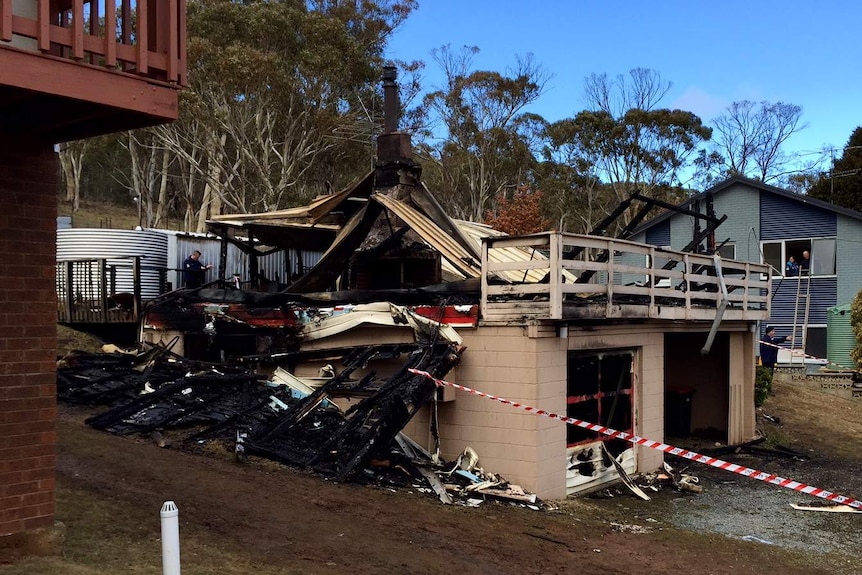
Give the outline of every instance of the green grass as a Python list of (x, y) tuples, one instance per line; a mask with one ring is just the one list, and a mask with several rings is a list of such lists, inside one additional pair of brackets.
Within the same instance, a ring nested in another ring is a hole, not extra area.
[[(66, 536), (63, 557), (29, 557), (10, 565), (0, 566), (0, 575), (98, 575), (124, 573), (139, 575), (162, 575), (159, 509), (144, 515), (139, 508), (121, 504), (108, 498), (96, 496), (85, 491), (59, 487), (57, 495), (57, 520), (66, 525)], [(205, 533), (186, 533), (180, 524), (182, 572), (186, 575), (242, 575), (250, 573), (257, 575), (292, 575), (306, 572), (295, 568), (260, 564), (244, 553), (219, 545), (217, 540), (208, 538)], [(328, 569), (315, 566), (314, 573), (327, 573)]]

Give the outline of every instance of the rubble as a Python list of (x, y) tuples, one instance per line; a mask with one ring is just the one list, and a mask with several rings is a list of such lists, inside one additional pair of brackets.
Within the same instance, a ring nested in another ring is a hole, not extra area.
[[(455, 330), (393, 304), (374, 305), (338, 314), (324, 313), (307, 320), (297, 333), (328, 331), (328, 335), (368, 322), (383, 329), (408, 327), (416, 334), (414, 343), (392, 343), (244, 356), (219, 364), (184, 359), (171, 352), (170, 345), (148, 344), (148, 350), (109, 349), (110, 353), (94, 354), (74, 352), (58, 361), (58, 396), (62, 402), (106, 408), (85, 421), (93, 428), (123, 435), (139, 434), (150, 438), (158, 447), (188, 449), (204, 443), (222, 442), (242, 460), (255, 455), (309, 470), (340, 481), (360, 481), (415, 488), (436, 495), (442, 503), (472, 505), (489, 499), (540, 508), (536, 496), (478, 467), (478, 454), (468, 448), (457, 461), (448, 465), (400, 433), (417, 411), (437, 397), (433, 380), (410, 373), (410, 368), (426, 371), (441, 379), (457, 364), (464, 349)], [(318, 378), (296, 376), (288, 367), (319, 362)]]

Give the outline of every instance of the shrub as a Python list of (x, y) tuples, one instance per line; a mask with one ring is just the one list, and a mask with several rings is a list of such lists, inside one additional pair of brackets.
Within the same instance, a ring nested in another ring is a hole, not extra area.
[(551, 223), (542, 217), (541, 210), (541, 201), (542, 195), (541, 191), (531, 191), (528, 187), (523, 186), (518, 188), (510, 199), (504, 192), (498, 193), (495, 199), (495, 209), (486, 211), (484, 223), (495, 229), (510, 235), (522, 235), (541, 232), (548, 230)]
[(858, 369), (862, 364), (862, 290), (855, 297), (851, 305), (851, 316), (850, 320), (852, 329), (855, 336), (856, 345), (850, 354)]
[(773, 373), (769, 368), (762, 366), (757, 366), (756, 370), (754, 395), (755, 397), (755, 407), (761, 407), (772, 390)]

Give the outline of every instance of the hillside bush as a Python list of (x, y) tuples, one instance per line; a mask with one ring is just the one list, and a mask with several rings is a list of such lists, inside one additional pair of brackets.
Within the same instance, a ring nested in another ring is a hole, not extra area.
[(857, 370), (862, 364), (862, 290), (855, 296), (851, 306), (851, 325), (855, 337), (856, 345), (850, 354), (856, 365)]
[(755, 394), (755, 407), (761, 407), (772, 390), (773, 373), (769, 368), (762, 366), (757, 366), (756, 371), (754, 396)]

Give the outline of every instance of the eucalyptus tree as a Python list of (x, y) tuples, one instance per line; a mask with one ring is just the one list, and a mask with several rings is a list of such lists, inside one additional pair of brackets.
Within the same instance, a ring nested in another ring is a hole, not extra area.
[[(564, 222), (567, 216), (576, 229), (588, 230), (634, 191), (669, 201), (679, 200), (683, 194), (680, 183), (686, 170), (691, 164), (702, 144), (710, 139), (712, 132), (697, 115), (687, 111), (658, 107), (672, 85), (653, 70), (637, 68), (630, 71), (628, 76), (590, 75), (585, 81), (586, 108), (574, 116), (550, 124), (546, 131), (546, 145), (543, 151), (544, 166), (542, 172), (554, 174), (566, 173), (572, 187), (554, 190), (555, 194), (565, 194), (562, 198), (548, 198), (560, 212), (554, 216)], [(622, 217), (625, 224), (631, 216), (630, 211)]]
[(525, 109), (542, 95), (549, 74), (529, 56), (516, 58), (514, 66), (505, 72), (472, 69), (473, 59), (479, 50), (475, 46), (454, 51), (447, 45), (432, 52), (432, 57), (444, 74), (446, 83), (424, 96), (421, 106), (426, 122), (424, 131), (420, 133), (420, 157), (426, 161), (425, 179), (446, 202), (454, 216), (480, 222), (496, 196), (502, 192), (513, 191), (526, 182), (535, 163), (534, 153), (535, 137), (545, 120)]
[(731, 103), (713, 122), (715, 136), (714, 140), (715, 150), (723, 159), (714, 166), (720, 170), (719, 177), (730, 175), (740, 175), (759, 179), (765, 182), (778, 180), (787, 174), (787, 167), (796, 160), (784, 150), (784, 145), (790, 137), (807, 127), (802, 120), (802, 106), (781, 102), (743, 100)]
[(595, 146), (586, 144), (594, 141), (598, 134), (593, 130), (594, 122), (584, 122), (584, 116), (562, 120), (548, 124), (543, 132), (545, 143), (536, 172), (538, 184), (543, 193), (545, 211), (553, 220), (557, 229), (578, 233), (585, 233), (591, 230), (593, 225), (613, 209), (617, 202), (613, 194), (608, 191), (602, 181), (597, 167), (600, 159)]
[(180, 120), (155, 130), (159, 145), (170, 152), (176, 163), (172, 171), (187, 227), (202, 229), (206, 218), (215, 213), (273, 210), (306, 201), (310, 197), (353, 179), (358, 172), (367, 169), (372, 152), (372, 139), (343, 138), (356, 124), (367, 121), (369, 106), (380, 106), (376, 93), (387, 38), (417, 5), (414, 0), (313, 1), (297, 0), (266, 1), (194, 0), (188, 4), (188, 87), (182, 95)]
[(77, 212), (80, 206), (80, 195), (82, 175), (85, 164), (85, 159), (93, 139), (88, 139), (61, 143), (58, 147), (58, 152), (65, 191), (65, 201), (69, 203), (73, 212)]
[(862, 212), (862, 127), (857, 127), (852, 133), (842, 151), (840, 157), (834, 159), (828, 171), (819, 173), (808, 192), (809, 196)]

